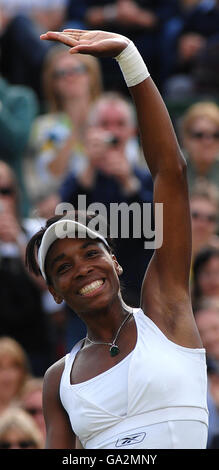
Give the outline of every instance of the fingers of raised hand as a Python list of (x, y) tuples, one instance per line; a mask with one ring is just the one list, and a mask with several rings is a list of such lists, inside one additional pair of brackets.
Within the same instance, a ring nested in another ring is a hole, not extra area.
[(49, 31), (41, 36), (41, 39), (57, 41), (64, 43), (66, 45), (71, 47), (69, 53), (77, 53), (77, 52), (94, 55), (98, 57), (111, 57), (116, 55), (120, 53), (127, 45), (129, 41), (128, 39), (120, 35), (113, 33), (102, 31), (96, 30), (92, 31), (72, 29), (66, 29), (61, 32), (57, 32)]
[(40, 38), (43, 40), (58, 41), (63, 43), (69, 46), (74, 46), (78, 44), (78, 35), (70, 34), (71, 33), (59, 32), (49, 31), (46, 33), (41, 35)]

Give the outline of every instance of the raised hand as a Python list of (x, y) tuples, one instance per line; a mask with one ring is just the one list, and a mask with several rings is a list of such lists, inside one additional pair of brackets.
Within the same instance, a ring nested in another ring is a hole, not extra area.
[(57, 41), (63, 43), (71, 48), (69, 52), (73, 54), (77, 53), (88, 54), (98, 57), (114, 57), (121, 53), (124, 48), (129, 44), (130, 40), (124, 36), (114, 33), (96, 30), (92, 31), (81, 30), (75, 29), (66, 29), (61, 32), (50, 31), (40, 36), (42, 40), (48, 40)]

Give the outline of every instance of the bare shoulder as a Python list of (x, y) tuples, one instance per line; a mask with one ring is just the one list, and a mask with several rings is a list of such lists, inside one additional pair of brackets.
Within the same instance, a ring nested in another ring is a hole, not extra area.
[(52, 388), (53, 392), (53, 394), (56, 389), (58, 391), (61, 378), (64, 369), (65, 363), (65, 357), (63, 357), (48, 368), (44, 376), (44, 392), (46, 390), (45, 389)]

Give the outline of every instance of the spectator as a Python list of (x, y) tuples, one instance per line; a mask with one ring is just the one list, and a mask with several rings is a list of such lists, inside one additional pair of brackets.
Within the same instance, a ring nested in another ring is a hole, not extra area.
[(218, 186), (219, 182), (219, 107), (213, 102), (199, 102), (188, 108), (181, 121), (181, 144), (187, 158), (187, 173), (189, 188), (192, 189), (197, 178), (201, 177)]
[(205, 298), (210, 299), (214, 297), (219, 297), (219, 248), (208, 247), (199, 252), (194, 260), (193, 269), (193, 305), (196, 311), (200, 302)]
[(200, 303), (199, 308), (195, 314), (196, 321), (201, 337), (202, 341), (207, 353), (208, 375), (208, 403), (209, 417), (208, 448), (219, 448), (219, 373), (219, 297), (216, 298), (206, 299)]
[(34, 421), (23, 409), (17, 408), (12, 407), (5, 411), (0, 418), (0, 449), (43, 449), (43, 442), (41, 434)]
[(32, 377), (28, 380), (27, 380), (23, 388), (19, 404), (29, 415), (31, 415), (41, 432), (45, 441), (45, 423), (43, 413), (42, 401), (43, 379), (39, 378)]
[(30, 152), (35, 156), (35, 160), (33, 172), (35, 176), (32, 183), (31, 192), (41, 196), (49, 189), (56, 190), (64, 177), (71, 169), (78, 170), (82, 163), (84, 127), (88, 111), (90, 105), (100, 93), (102, 88), (100, 71), (98, 61), (93, 57), (85, 56), (81, 55), (77, 56), (71, 56), (67, 51), (65, 47), (57, 46), (51, 50), (46, 59), (43, 72), (44, 97), (48, 108), (48, 113), (40, 116), (34, 121), (30, 143)]
[(208, 365), (207, 369), (208, 373), (208, 383), (209, 387), (208, 394), (208, 399), (209, 421), (208, 440), (207, 444), (207, 448), (212, 449), (219, 449), (219, 366), (217, 362), (209, 359), (208, 361)]
[(219, 298), (217, 295), (216, 297), (204, 298), (199, 304), (198, 308), (195, 312), (195, 317), (198, 328), (202, 339), (203, 345), (206, 350), (208, 357), (219, 363)]
[(0, 41), (1, 51), (1, 68), (3, 76), (11, 83), (21, 85), (25, 85), (33, 89), (41, 102), (42, 96), (42, 92), (40, 79), (42, 66), (44, 58), (47, 52), (53, 45), (53, 43), (46, 44), (41, 42), (39, 37), (41, 33), (48, 29), (59, 29), (64, 21), (65, 9), (65, 0), (33, 0), (28, 2), (16, 0), (1, 0), (4, 21), (2, 25), (2, 32)]
[(20, 86), (13, 86), (7, 83), (4, 79), (0, 77), (0, 158), (10, 165), (15, 171), (21, 190), (22, 202), (21, 207), (23, 216), (28, 216), (29, 204), (23, 173), (24, 154), (28, 141), (32, 122), (38, 111), (38, 105), (36, 97), (32, 90), (28, 88)]
[(204, 93), (213, 93), (219, 91), (217, 83), (213, 76), (219, 63), (217, 53), (219, 42), (218, 28), (219, 14), (218, 2), (215, 0), (202, 0), (190, 5), (182, 0), (178, 15), (167, 23), (163, 40), (164, 48), (164, 62), (168, 52), (167, 64), (164, 64), (167, 75), (172, 75), (164, 87), (164, 92), (167, 97), (176, 99), (190, 97), (195, 93), (198, 96)]
[(42, 303), (42, 293), (47, 289), (45, 285), (29, 275), (24, 264), (24, 255), (27, 242), (40, 223), (29, 219), (23, 219), (20, 214), (19, 207), (19, 193), (16, 178), (11, 168), (5, 163), (0, 161), (0, 255), (1, 259), (0, 268), (1, 284), (0, 288), (1, 304), (0, 322), (1, 324), (1, 336), (4, 335), (10, 336), (17, 340), (25, 349), (29, 357), (33, 373), (37, 375), (42, 375), (50, 363), (52, 352), (51, 328), (48, 316), (45, 312)]
[(28, 379), (31, 374), (27, 355), (25, 351), (19, 343), (12, 338), (8, 337), (0, 337), (0, 415), (11, 404), (16, 401), (20, 399), (22, 389), (25, 383)]
[(219, 248), (219, 238), (217, 233), (218, 229), (219, 200), (219, 192), (218, 187), (211, 184), (204, 180), (198, 180), (194, 186), (190, 196), (190, 204), (192, 220), (192, 244), (193, 258), (197, 255), (200, 250), (207, 246)]

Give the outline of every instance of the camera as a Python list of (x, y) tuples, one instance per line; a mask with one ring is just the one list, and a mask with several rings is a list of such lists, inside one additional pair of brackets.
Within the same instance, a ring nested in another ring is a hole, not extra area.
[(109, 145), (110, 146), (115, 146), (119, 144), (120, 143), (120, 139), (116, 136), (112, 134), (106, 137), (105, 138), (104, 140), (105, 144)]

